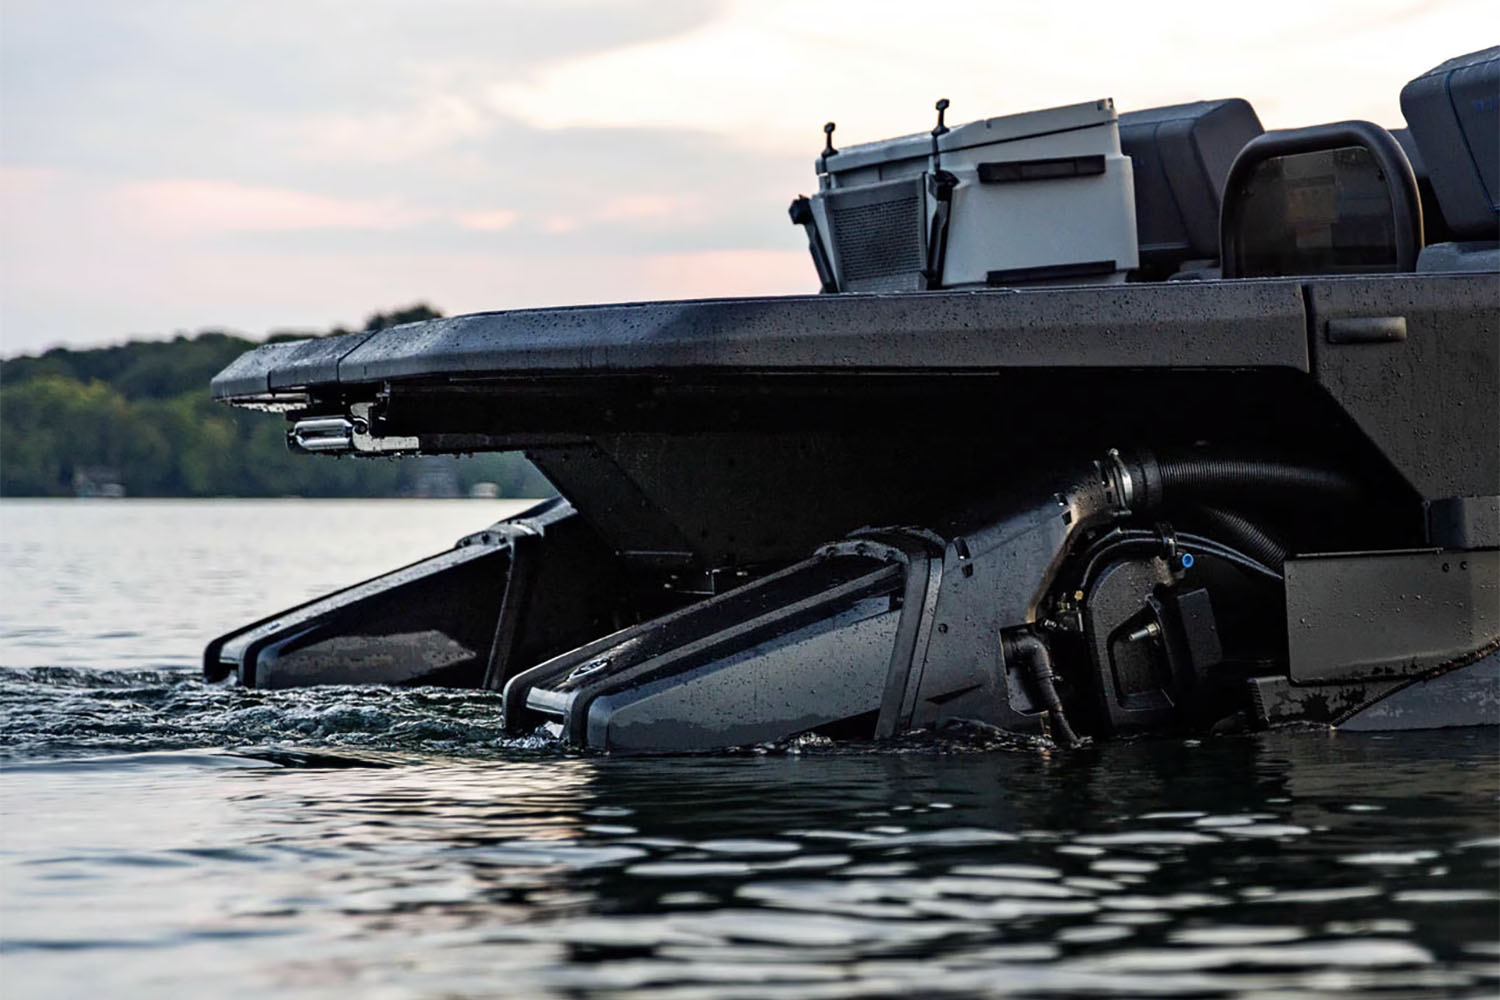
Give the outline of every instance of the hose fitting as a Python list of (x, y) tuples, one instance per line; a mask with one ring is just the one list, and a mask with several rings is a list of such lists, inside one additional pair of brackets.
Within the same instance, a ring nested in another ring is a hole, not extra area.
[(1069, 747), (1078, 745), (1080, 741), (1068, 721), (1054, 682), (1053, 667), (1049, 647), (1042, 638), (1029, 631), (1017, 631), (1002, 634), (1002, 651), (1006, 661), (1022, 664), (1038, 698), (1046, 709), (1056, 739), (1061, 745)]

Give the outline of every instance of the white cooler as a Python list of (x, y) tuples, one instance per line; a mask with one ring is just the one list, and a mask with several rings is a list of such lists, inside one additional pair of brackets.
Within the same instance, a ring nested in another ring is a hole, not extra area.
[(956, 126), (938, 136), (935, 148), (931, 134), (918, 134), (849, 147), (818, 159), (820, 190), (811, 200), (811, 214), (839, 291), (904, 291), (943, 287), (1119, 282), (1139, 263), (1130, 157), (1122, 155), (1114, 102), (1106, 100), (989, 119)]

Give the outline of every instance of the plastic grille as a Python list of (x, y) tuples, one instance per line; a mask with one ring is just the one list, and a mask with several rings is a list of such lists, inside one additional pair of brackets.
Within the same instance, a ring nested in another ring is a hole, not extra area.
[(915, 195), (844, 208), (831, 206), (832, 225), (839, 264), (844, 282), (886, 277), (919, 271), (922, 266), (920, 199)]

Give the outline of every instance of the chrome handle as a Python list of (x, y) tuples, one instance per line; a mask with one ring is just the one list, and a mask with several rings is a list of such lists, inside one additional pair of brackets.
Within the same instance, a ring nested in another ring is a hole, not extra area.
[(296, 422), (289, 434), (289, 441), (294, 448), (309, 452), (335, 452), (351, 450), (353, 442), (354, 425), (351, 420), (341, 417), (307, 419)]

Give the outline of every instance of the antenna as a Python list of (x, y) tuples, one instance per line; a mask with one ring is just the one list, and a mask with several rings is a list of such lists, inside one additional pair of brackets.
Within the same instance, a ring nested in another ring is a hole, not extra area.
[(939, 137), (949, 131), (944, 120), (945, 113), (950, 104), (949, 99), (943, 98), (937, 101), (935, 105), (937, 113), (937, 123), (931, 133), (932, 141), (932, 151), (934, 170), (938, 169), (940, 157), (938, 142)]
[(822, 153), (824, 158), (837, 154), (838, 150), (832, 146), (832, 136), (836, 126), (835, 122), (829, 121), (823, 127), (823, 131), (825, 135), (825, 147)]
[(944, 115), (950, 104), (948, 99), (944, 98), (938, 100), (935, 105), (938, 115), (937, 124), (932, 133), (934, 137), (947, 133), (949, 130), (944, 121)]
[(950, 102), (944, 97), (936, 102), (937, 122), (931, 133), (932, 155), (932, 171), (927, 177), (927, 189), (933, 200), (934, 206), (927, 238), (927, 266), (923, 269), (921, 287), (925, 289), (941, 289), (945, 260), (953, 192), (958, 183), (958, 177), (940, 167), (939, 137), (949, 131), (943, 118)]

